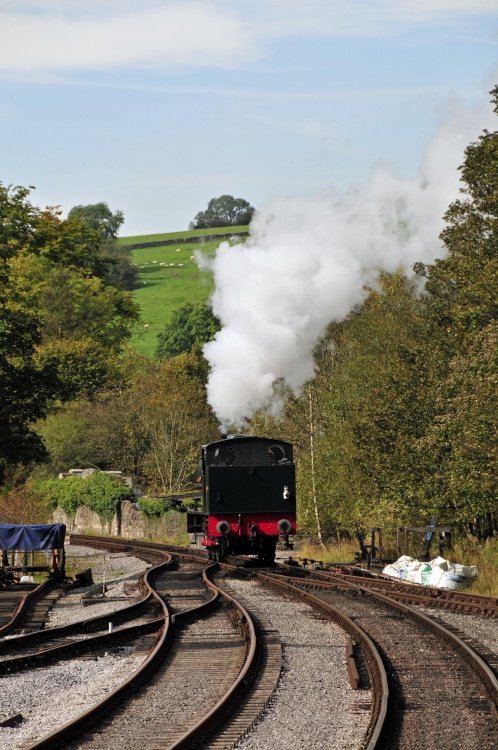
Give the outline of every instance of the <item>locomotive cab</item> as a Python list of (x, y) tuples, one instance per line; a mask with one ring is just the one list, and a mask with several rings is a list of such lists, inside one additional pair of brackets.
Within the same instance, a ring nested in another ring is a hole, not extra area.
[(188, 514), (188, 529), (191, 534), (202, 535), (202, 544), (206, 547), (212, 559), (221, 559), (228, 554), (243, 554), (256, 555), (267, 562), (274, 561), (276, 543), (281, 536), (289, 547), (289, 535), (296, 532), (295, 469), (293, 459), (293, 446), (288, 442), (266, 438), (243, 436), (230, 436), (221, 440), (202, 446), (201, 475), (203, 510)]

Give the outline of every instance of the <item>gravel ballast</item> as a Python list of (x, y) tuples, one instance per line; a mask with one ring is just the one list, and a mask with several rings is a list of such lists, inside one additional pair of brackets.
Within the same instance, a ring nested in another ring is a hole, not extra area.
[[(123, 682), (142, 663), (143, 655), (135, 655), (130, 648), (122, 648), (119, 652), (88, 659), (74, 659), (49, 667), (0, 677), (0, 722), (17, 714), (22, 714), (23, 721), (15, 728), (0, 727), (0, 750), (15, 750), (45, 736), (85, 711)], [(82, 605), (81, 600), (87, 589), (79, 588), (60, 599), (51, 612), (48, 627), (55, 627), (109, 612), (128, 605), (130, 601), (105, 601), (106, 598), (122, 595), (124, 580), (139, 576), (149, 566), (143, 560), (123, 554), (106, 554), (105, 562), (103, 553), (84, 547), (68, 546), (65, 551), (72, 568), (80, 570), (91, 567), (95, 583), (102, 583), (103, 578), (108, 581), (105, 596), (102, 602), (88, 607)]]
[(255, 582), (230, 579), (229, 583), (236, 597), (242, 597), (246, 606), (259, 612), (279, 632), (283, 648), (283, 667), (279, 684), (269, 706), (252, 732), (237, 745), (237, 750), (282, 750), (297, 749), (358, 750), (368, 725), (371, 694), (369, 690), (353, 691), (347, 677), (345, 653), (346, 634), (334, 624), (318, 617), (311, 607), (262, 588)]

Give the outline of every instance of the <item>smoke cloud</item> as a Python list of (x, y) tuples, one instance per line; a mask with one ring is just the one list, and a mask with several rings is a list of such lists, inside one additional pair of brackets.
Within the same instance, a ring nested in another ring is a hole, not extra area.
[(257, 214), (251, 226), (251, 236), (247, 243), (235, 246), (221, 245), (212, 264), (216, 286), (212, 301), (214, 313), (221, 319), (222, 329), (204, 349), (210, 368), (208, 400), (222, 423), (240, 425), (259, 408), (279, 409), (274, 392), (275, 381), (282, 380), (296, 391), (314, 374), (312, 348), (330, 321), (342, 321), (366, 296), (365, 285), (375, 283), (380, 273), (401, 270), (409, 275), (415, 261), (429, 262), (444, 255), (444, 249), (438, 237), (443, 227), (442, 217), (449, 204), (459, 196), (459, 167), (465, 147), (478, 136), (483, 125), (482, 113), (476, 126), (476, 115), (454, 102), (448, 105), (444, 123), (429, 144), (417, 178), (400, 178), (387, 166), (375, 168), (366, 183), (342, 195), (326, 192), (312, 198), (282, 198)]

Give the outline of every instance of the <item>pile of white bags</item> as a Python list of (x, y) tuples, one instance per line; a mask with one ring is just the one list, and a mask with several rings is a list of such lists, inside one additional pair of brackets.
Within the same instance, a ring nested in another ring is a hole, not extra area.
[(438, 557), (426, 563), (419, 561), (408, 556), (402, 556), (395, 562), (386, 566), (382, 572), (386, 575), (410, 582), (453, 590), (461, 588), (469, 584), (471, 580), (477, 578), (477, 568), (473, 566), (467, 566), (450, 562), (442, 557)]

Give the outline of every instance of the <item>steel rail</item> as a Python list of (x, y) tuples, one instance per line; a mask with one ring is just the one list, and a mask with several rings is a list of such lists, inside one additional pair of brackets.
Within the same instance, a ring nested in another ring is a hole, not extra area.
[[(127, 621), (147, 610), (154, 600), (153, 590), (145, 583), (146, 570), (139, 580), (139, 587), (145, 592), (141, 599), (113, 612), (78, 621), (67, 625), (30, 632), (16, 636), (3, 643), (0, 643), (0, 656), (3, 645), (9, 651), (18, 648), (28, 648), (40, 642), (45, 643), (74, 634), (96, 632), (110, 623), (114, 626)], [(7, 656), (4, 660), (0, 658), (0, 673), (6, 670), (5, 664), (9, 665), (12, 660), (14, 666), (15, 659), (10, 660)], [(156, 553), (152, 556), (163, 561), (168, 554), (160, 550), (150, 550)], [(20, 656), (19, 658), (30, 658)]]
[(372, 685), (373, 698), (370, 719), (363, 746), (364, 750), (378, 750), (378, 742), (387, 716), (389, 701), (389, 686), (386, 669), (382, 658), (375, 644), (367, 633), (355, 622), (324, 600), (286, 580), (283, 576), (266, 573), (251, 571), (257, 578), (273, 586), (306, 600), (316, 608), (326, 613), (337, 624), (354, 639), (360, 648), (366, 663)]
[(498, 598), (464, 592), (437, 588), (391, 578), (377, 576), (373, 577), (359, 576), (341, 572), (313, 570), (306, 569), (308, 574), (327, 581), (333, 575), (335, 579), (340, 578), (349, 583), (356, 584), (371, 589), (377, 589), (385, 591), (391, 596), (404, 597), (428, 606), (464, 610), (491, 617), (498, 617)]
[(124, 699), (131, 693), (135, 691), (156, 668), (168, 643), (171, 638), (170, 615), (166, 604), (158, 594), (152, 588), (151, 579), (155, 577), (173, 562), (170, 556), (169, 559), (155, 567), (148, 570), (145, 576), (145, 583), (156, 599), (163, 612), (163, 625), (160, 631), (159, 637), (152, 650), (139, 668), (134, 671), (132, 675), (110, 693), (100, 702), (60, 728), (47, 736), (27, 747), (26, 750), (55, 750), (55, 748), (65, 748), (69, 739), (74, 737), (79, 731), (87, 728), (89, 723), (95, 721), (97, 717), (102, 715), (111, 710), (116, 704)]
[[(210, 576), (221, 568), (218, 563), (212, 563), (202, 573), (204, 583), (214, 594), (209, 600), (201, 604), (171, 615), (172, 624), (179, 625), (195, 615), (197, 616), (204, 610), (211, 607), (217, 602), (223, 599), (233, 611), (238, 628), (242, 631), (245, 641), (245, 655), (244, 662), (235, 679), (225, 693), (217, 702), (195, 725), (191, 727), (170, 745), (169, 750), (188, 750), (200, 743), (207, 734), (211, 735), (216, 732), (216, 726), (224, 723), (225, 718), (229, 717), (231, 709), (239, 697), (243, 698), (247, 695), (251, 681), (256, 675), (259, 650), (255, 626), (247, 610), (233, 597), (214, 583)], [(165, 547), (178, 557), (199, 562), (207, 562), (205, 555), (192, 554), (192, 550), (169, 546)], [(142, 546), (142, 542), (118, 542), (111, 540), (115, 548), (133, 548), (139, 550)], [(79, 543), (86, 543), (86, 539), (72, 536), (72, 541)], [(157, 549), (158, 545), (146, 542), (146, 549)], [(100, 539), (97, 545), (102, 547), (107, 545), (107, 540)]]
[[(208, 574), (216, 572), (220, 567), (218, 563), (213, 563), (203, 573), (203, 579), (208, 588), (215, 592), (217, 597), (223, 597), (238, 614), (238, 624), (244, 634), (246, 641), (246, 657), (243, 665), (236, 679), (212, 709), (168, 748), (168, 750), (191, 750), (207, 734), (211, 733), (215, 724), (223, 721), (224, 715), (228, 713), (232, 703), (240, 693), (246, 693), (251, 675), (256, 663), (257, 645), (256, 630), (252, 619), (246, 609), (234, 598), (218, 586), (210, 579)], [(187, 615), (186, 611), (182, 615)]]
[(18, 635), (0, 644), (0, 673), (3, 664), (9, 658), (1, 659), (1, 650), (4, 645), (10, 651), (16, 648), (28, 648), (38, 643), (48, 643), (52, 640), (75, 634), (96, 632), (111, 623), (114, 625), (125, 622), (141, 614), (152, 604), (154, 597), (144, 584), (145, 593), (141, 599), (113, 612), (74, 622), (69, 624)]
[[(473, 671), (478, 677), (485, 688), (495, 713), (498, 713), (498, 680), (489, 665), (462, 639), (428, 616), (386, 595), (362, 585), (349, 584), (349, 588), (363, 593), (388, 608), (397, 610), (409, 618), (415, 621), (450, 645), (456, 653), (463, 657)], [(338, 575), (335, 579), (338, 589), (344, 589), (344, 580)], [(329, 574), (328, 579), (330, 583), (334, 583), (334, 574)], [(306, 583), (307, 578), (299, 583)]]
[[(375, 750), (386, 718), (389, 698), (389, 688), (386, 672), (382, 659), (370, 637), (351, 620), (318, 597), (286, 584), (283, 588), (293, 588), (295, 594), (303, 599), (303, 593), (313, 605), (324, 611), (355, 639), (360, 646), (366, 662), (373, 688), (373, 704), (368, 729), (367, 727), (365, 750)], [(202, 736), (211, 731), (213, 726), (228, 709), (241, 685), (246, 690), (247, 686), (243, 684), (252, 667), (247, 662), (238, 678), (227, 693), (210, 712), (167, 750), (189, 750)], [(191, 559), (206, 559), (198, 554), (193, 554), (191, 550), (167, 545), (166, 548), (175, 554)], [(101, 538), (97, 545), (101, 547), (105, 546), (107, 541), (114, 542), (113, 546), (120, 548), (126, 547), (137, 548), (143, 543), (118, 542)], [(224, 563), (215, 563), (207, 569), (213, 573), (220, 567), (233, 570), (234, 566)], [(211, 582), (209, 585), (227, 600), (231, 601), (232, 597)], [(87, 538), (72, 536), (70, 540), (86, 544)], [(187, 611), (173, 616), (176, 621), (187, 615)], [(254, 632), (254, 650), (250, 660), (255, 661), (256, 637)], [(146, 543), (147, 548), (156, 549), (160, 546), (153, 543)], [(89, 543), (93, 546), (94, 537)], [(236, 606), (241, 606), (233, 600)], [(271, 583), (275, 582), (272, 576)], [(245, 608), (240, 608), (246, 613)]]
[(116, 643), (121, 643), (158, 630), (163, 625), (163, 617), (156, 617), (145, 622), (102, 633), (85, 638), (81, 638), (45, 647), (34, 653), (14, 656), (0, 661), (0, 675), (7, 674), (26, 669), (33, 669), (43, 667), (50, 663), (63, 659), (69, 659), (82, 653), (94, 650), (100, 647), (112, 648)]
[(47, 594), (53, 591), (61, 582), (54, 578), (49, 578), (38, 586), (22, 596), (16, 606), (10, 620), (0, 627), (0, 637), (5, 636), (18, 626), (26, 616), (31, 606), (43, 598)]

